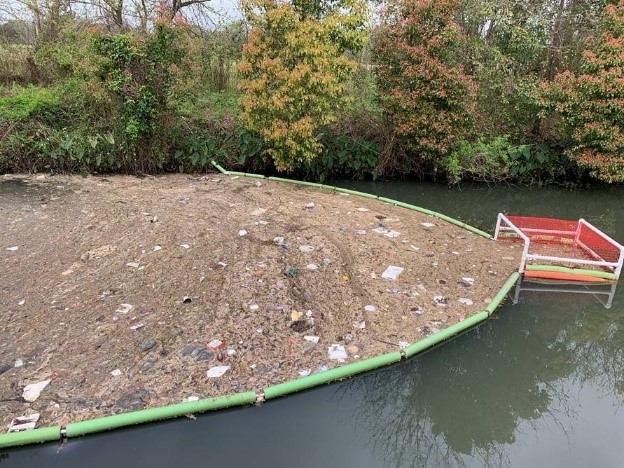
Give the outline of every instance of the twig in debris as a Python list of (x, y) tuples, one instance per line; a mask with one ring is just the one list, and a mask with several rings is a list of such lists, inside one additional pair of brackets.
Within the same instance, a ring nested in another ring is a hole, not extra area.
[(396, 343), (391, 342), (384, 340), (376, 338), (373, 337), (372, 339), (379, 342), (395, 346), (400, 347), (400, 345)]

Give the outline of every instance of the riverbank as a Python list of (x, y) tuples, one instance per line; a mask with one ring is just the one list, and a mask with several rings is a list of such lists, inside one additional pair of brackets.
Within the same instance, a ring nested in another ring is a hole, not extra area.
[[(0, 352), (0, 419), (7, 424), (15, 417), (34, 412), (42, 413), (38, 426), (75, 422), (95, 417), (264, 387), (392, 351), (419, 340), (481, 311), (518, 266), (520, 251), (512, 246), (502, 245), (429, 216), (373, 200), (268, 181), (216, 175), (197, 177), (178, 175), (153, 178), (115, 177), (102, 178), (10, 176), (0, 182), (0, 211), (5, 222), (0, 228), (0, 242), (6, 274), (0, 278), (2, 322)], [(23, 400), (24, 386), (51, 380), (32, 404)]]

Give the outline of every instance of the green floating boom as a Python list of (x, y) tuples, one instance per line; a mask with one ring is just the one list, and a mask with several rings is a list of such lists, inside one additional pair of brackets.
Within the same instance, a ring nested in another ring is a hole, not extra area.
[(509, 292), (514, 286), (518, 280), (521, 275), (517, 272), (513, 272), (510, 276), (506, 282), (490, 303), (484, 310), (488, 315), (492, 315), (502, 302), (505, 298)]
[(399, 361), (403, 358), (399, 351), (352, 363), (319, 373), (311, 375), (287, 382), (268, 387), (264, 389), (264, 396), (266, 400), (273, 399), (310, 388), (346, 378), (354, 375), (390, 365)]
[(226, 170), (224, 168), (214, 161), (211, 161), (211, 164), (220, 172), (224, 174), (228, 174), (230, 173)]
[(525, 266), (525, 270), (530, 271), (536, 271), (559, 272), (573, 274), (584, 275), (611, 280), (615, 280), (616, 278), (614, 273), (610, 273), (596, 270), (583, 269), (571, 268), (559, 266), (549, 265), (530, 264)]
[(449, 339), (454, 336), (459, 334), (473, 327), (479, 323), (487, 319), (489, 316), (487, 312), (483, 311), (460, 322), (442, 330), (424, 339), (410, 345), (405, 348), (404, 349), (405, 356), (409, 358), (424, 351), (429, 348)]
[(61, 430), (60, 426), (55, 426), (53, 427), (45, 427), (21, 432), (17, 432), (5, 434), (0, 434), (0, 448), (14, 447), (17, 446), (56, 441), (61, 440)]
[(69, 424), (66, 429), (66, 437), (75, 437), (132, 425), (157, 421), (182, 416), (188, 414), (200, 413), (235, 406), (248, 405), (256, 402), (256, 395), (254, 391), (241, 393), (191, 402), (187, 402), (161, 407), (153, 408), (94, 419), (76, 423)]
[(491, 235), (475, 227), (443, 214), (427, 209), (389, 198), (385, 197), (378, 197), (379, 200), (385, 202), (435, 217), (445, 221), (481, 236), (489, 239), (493, 239)]

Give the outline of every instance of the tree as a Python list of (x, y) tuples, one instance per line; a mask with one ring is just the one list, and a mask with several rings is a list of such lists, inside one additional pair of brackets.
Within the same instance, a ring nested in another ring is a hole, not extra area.
[(470, 133), (475, 104), (476, 84), (465, 72), (455, 53), (463, 38), (462, 31), (452, 19), (460, 2), (456, 0), (398, 0), (387, 8), (382, 16), (382, 24), (378, 27), (374, 40), (374, 53), (377, 57), (377, 79), (381, 105), (396, 133), (404, 142), (407, 147), (427, 161), (432, 162), (449, 151)]
[(336, 120), (336, 111), (344, 103), (348, 82), (355, 68), (355, 62), (347, 57), (344, 52), (358, 50), (363, 45), (366, 4), (365, 0), (339, 0), (333, 1), (295, 0), (291, 3), (268, 0), (246, 0), (243, 5), (246, 18), (252, 27), (239, 64), (240, 89), (243, 93), (241, 119), (248, 129), (261, 135), (278, 170), (291, 170), (314, 159), (323, 150), (318, 136), (322, 128)]
[(604, 16), (604, 29), (592, 49), (585, 52), (581, 61), (581, 71), (578, 75), (568, 71), (556, 76), (553, 82), (542, 85), (541, 103), (546, 111), (553, 111), (562, 117), (566, 130), (574, 143), (569, 153), (582, 165), (590, 169), (593, 177), (608, 182), (624, 182), (624, 0), (620, 0), (617, 4), (606, 5)]

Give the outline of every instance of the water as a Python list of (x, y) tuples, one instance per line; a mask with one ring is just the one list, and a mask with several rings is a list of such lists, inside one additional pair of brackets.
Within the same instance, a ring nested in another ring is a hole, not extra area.
[[(191, 466), (275, 468), (282, 467), (418, 467), (422, 466), (621, 467), (624, 461), (624, 286), (615, 293), (611, 309), (607, 309), (592, 295), (522, 292), (518, 304), (506, 303), (491, 320), (452, 341), (406, 363), (255, 407), (205, 415), (193, 420), (178, 420), (71, 440), (59, 449), (58, 443), (1, 452), (0, 466), (109, 468), (113, 466), (156, 467)], [(359, 183), (344, 181), (340, 185), (399, 199), (442, 212), (491, 232), (498, 212), (588, 219), (620, 242), (624, 241), (624, 189), (571, 192), (566, 190), (476, 186), (453, 189), (415, 182)]]

